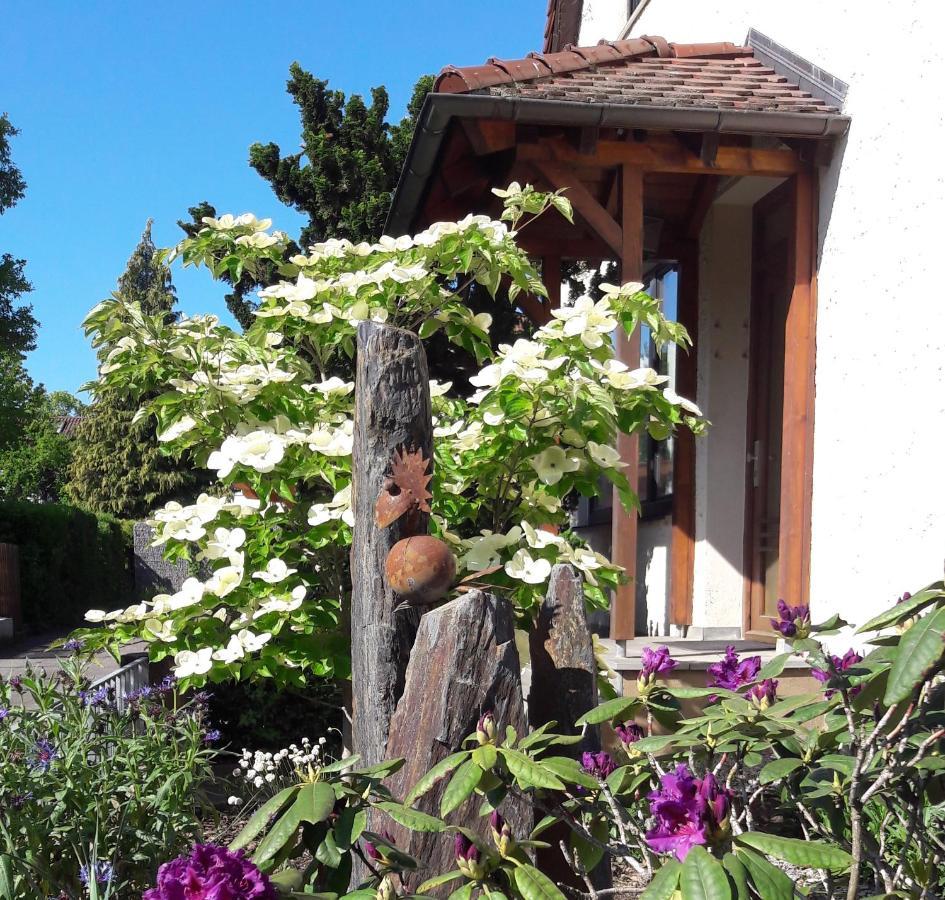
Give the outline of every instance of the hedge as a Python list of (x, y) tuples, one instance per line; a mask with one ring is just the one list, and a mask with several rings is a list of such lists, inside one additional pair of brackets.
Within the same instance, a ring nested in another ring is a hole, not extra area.
[(104, 515), (95, 515), (68, 505), (10, 502), (0, 504), (0, 542), (16, 544), (19, 548), (23, 624), (39, 631), (80, 624), (86, 610), (92, 608), (111, 609), (130, 604), (133, 592), (133, 558), (132, 523)]

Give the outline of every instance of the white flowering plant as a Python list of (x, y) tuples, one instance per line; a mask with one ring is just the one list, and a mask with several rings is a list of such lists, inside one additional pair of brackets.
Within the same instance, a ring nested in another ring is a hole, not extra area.
[(186, 265), (206, 266), (217, 277), (255, 271), (262, 261), (277, 262), (284, 280), (260, 291), (255, 323), (241, 335), (206, 315), (169, 322), (113, 298), (94, 307), (84, 323), (100, 358), (99, 384), (136, 396), (154, 396), (138, 413), (157, 420), (159, 441), (170, 455), (184, 451), (218, 475), (219, 488), (188, 505), (170, 503), (153, 515), (156, 539), (170, 559), (188, 559), (202, 566), (180, 591), (123, 609), (89, 611), (90, 628), (80, 635), (91, 649), (143, 638), (154, 660), (173, 656), (175, 674), (189, 684), (261, 676), (301, 685), (308, 675), (347, 677), (348, 641), (342, 625), (350, 591), (347, 564), (353, 524), (350, 499), (354, 388), (350, 378), (359, 321), (380, 321), (415, 330), (423, 340), (440, 331), (482, 364), (471, 397), (458, 396), (450, 384), (431, 382), (435, 432), (432, 529), (452, 546), (462, 576), (472, 573), (509, 595), (524, 620), (544, 595), (552, 564), (567, 561), (584, 572), (589, 603), (602, 607), (621, 570), (567, 531), (569, 497), (597, 495), (605, 478), (615, 485), (623, 506), (632, 511), (638, 502), (615, 448), (619, 434), (646, 431), (662, 439), (681, 426), (698, 431), (705, 425), (698, 408), (666, 387), (666, 378), (647, 368), (632, 369), (616, 358), (613, 333), (647, 326), (658, 344), (689, 342), (684, 328), (663, 318), (659, 304), (636, 283), (603, 286), (604, 296), (552, 311), (552, 320), (531, 335), (492, 349), (489, 314), (474, 315), (464, 303), (464, 288), (474, 281), (495, 294), (502, 284), (512, 304), (520, 294), (547, 295), (540, 277), (515, 237), (531, 220), (552, 210), (571, 218), (566, 198), (514, 184), (499, 193), (506, 205), (500, 221), (473, 214), (458, 222), (438, 223), (412, 237), (384, 238), (374, 244), (329, 240), (283, 262), (287, 238), (250, 214), (206, 219), (202, 230), (166, 254)]

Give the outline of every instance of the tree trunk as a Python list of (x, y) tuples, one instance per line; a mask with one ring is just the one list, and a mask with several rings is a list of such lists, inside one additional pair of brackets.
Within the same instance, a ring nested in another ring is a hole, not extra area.
[[(420, 777), (445, 757), (463, 748), (463, 740), (475, 731), (481, 713), (492, 711), (500, 737), (510, 724), (521, 737), (526, 731), (519, 658), (515, 643), (513, 611), (508, 601), (479, 591), (471, 592), (423, 615), (407, 671), (405, 689), (391, 723), (387, 757), (405, 757), (406, 765), (387, 782), (396, 797), (401, 800)], [(455, 868), (453, 833), (414, 833), (388, 822), (384, 824), (393, 834), (398, 847), (416, 858), (420, 868), (410, 881), (412, 890), (424, 879)], [(446, 818), (449, 823), (472, 828), (488, 840), (488, 819), (477, 814), (483, 799), (475, 794)], [(532, 828), (530, 807), (507, 799), (501, 809), (517, 838), (525, 837)], [(449, 782), (448, 776), (416, 804), (419, 809), (438, 815), (444, 789)]]
[[(432, 458), (432, 426), (427, 361), (419, 338), (414, 333), (388, 325), (365, 321), (358, 326), (353, 461), (353, 510), (355, 519), (351, 563), (352, 592), (351, 605), (352, 707), (354, 753), (361, 754), (361, 765), (375, 764), (385, 757), (389, 722), (403, 689), (408, 659), (420, 616), (414, 609), (393, 613), (398, 601), (384, 581), (384, 564), (390, 548), (405, 535), (406, 516), (384, 529), (376, 528), (373, 509), (390, 468), (395, 449), (420, 449), (426, 458)], [(420, 531), (426, 530), (427, 516), (413, 519)]]

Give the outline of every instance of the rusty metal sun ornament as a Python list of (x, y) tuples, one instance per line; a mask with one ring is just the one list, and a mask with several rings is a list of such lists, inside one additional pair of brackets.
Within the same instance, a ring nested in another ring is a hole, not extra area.
[(375, 523), (380, 528), (386, 528), (409, 511), (414, 516), (420, 512), (430, 513), (431, 509), (429, 503), (432, 496), (427, 487), (433, 475), (429, 472), (430, 460), (425, 458), (421, 449), (410, 451), (403, 448), (394, 452), (392, 463), (392, 473), (386, 480), (375, 506)]

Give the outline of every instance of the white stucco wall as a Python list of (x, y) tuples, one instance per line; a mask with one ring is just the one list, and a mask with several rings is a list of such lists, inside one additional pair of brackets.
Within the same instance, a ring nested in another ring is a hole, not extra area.
[(604, 39), (610, 40), (615, 38), (627, 23), (627, 12), (629, 4), (626, 0), (583, 0), (582, 19), (578, 42), (578, 46), (588, 46), (593, 45)]
[(671, 517), (664, 517), (659, 519), (641, 520), (638, 525), (637, 551), (636, 622), (637, 633), (652, 636), (664, 636), (669, 633), (668, 612), (669, 582), (669, 552), (672, 530)]
[[(900, 594), (941, 576), (945, 546), (945, 482), (941, 450), (945, 433), (945, 303), (942, 288), (945, 185), (941, 156), (945, 140), (945, 49), (938, 38), (940, 7), (931, 0), (905, 0), (866, 11), (862, 2), (803, 0), (788, 4), (769, 0), (728, 0), (722, 5), (697, 0), (651, 0), (630, 34), (659, 34), (674, 42), (743, 41), (751, 26), (851, 84), (844, 111), (853, 117), (852, 129), (831, 169), (821, 174), (821, 253), (818, 288), (815, 451), (812, 535), (811, 601), (816, 618), (834, 611), (859, 623)], [(619, 20), (624, 3), (588, 0), (588, 39), (601, 23)]]
[(724, 196), (712, 207), (703, 227), (700, 243), (700, 284), (697, 403), (712, 424), (706, 436), (696, 440), (696, 539), (693, 580), (693, 626), (742, 627), (743, 590), (742, 574), (744, 521), (745, 457), (748, 367), (751, 242), (751, 206), (724, 204)]

